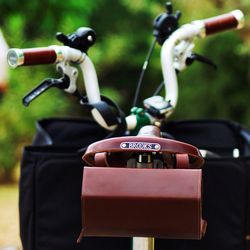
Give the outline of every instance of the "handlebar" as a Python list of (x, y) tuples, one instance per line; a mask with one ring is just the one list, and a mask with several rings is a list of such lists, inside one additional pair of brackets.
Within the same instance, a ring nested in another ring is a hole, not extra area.
[(80, 67), (82, 71), (89, 103), (96, 103), (100, 101), (100, 94), (98, 81), (95, 69), (93, 64), (89, 57), (83, 52), (79, 50), (66, 46), (62, 46), (52, 45), (54, 46), (40, 48), (22, 49), (10, 49), (7, 55), (7, 59), (10, 66), (14, 68), (21, 66), (29, 65), (48, 64), (62, 62), (66, 63), (71, 62), (76, 64), (80, 64)]
[(235, 10), (226, 14), (221, 15), (206, 19), (200, 21), (204, 22), (205, 34), (208, 35), (216, 33), (230, 29), (239, 29), (243, 27), (244, 25), (244, 17), (243, 13), (239, 10)]
[(9, 64), (12, 68), (15, 68), (21, 66), (31, 65), (50, 64), (56, 63), (64, 60), (79, 64), (83, 62), (86, 56), (86, 54), (76, 49), (68, 47), (69, 46), (62, 46), (52, 45), (54, 46), (37, 48), (20, 49), (14, 48), (16, 49), (10, 49), (7, 55), (7, 59)]
[[(176, 51), (176, 46), (179, 46), (183, 50), (177, 55), (177, 59), (180, 60), (180, 54), (184, 54), (185, 50), (191, 53), (191, 49), (193, 48), (192, 44), (195, 37), (199, 38), (203, 38), (208, 35), (216, 33), (222, 31), (234, 28), (238, 29), (243, 27), (244, 23), (244, 17), (243, 13), (239, 10), (235, 10), (230, 13), (206, 19), (202, 20), (193, 21), (192, 23), (183, 25), (178, 29), (163, 43), (161, 51), (161, 58), (162, 70), (166, 92), (166, 96), (165, 99), (170, 102), (174, 110), (177, 103), (178, 97), (178, 85), (176, 73), (175, 62), (175, 55)], [(169, 116), (173, 111), (166, 114)], [(183, 57), (183, 61), (188, 58)], [(185, 54), (188, 55), (188, 53)]]
[[(235, 28), (236, 29), (242, 28), (244, 24), (244, 14), (239, 10), (235, 10), (226, 14), (202, 20), (198, 20), (182, 26), (173, 32), (163, 43), (161, 51), (161, 60), (162, 70), (166, 93), (165, 100), (161, 97), (148, 98), (144, 105), (147, 111), (148, 107), (157, 111), (160, 116), (149, 114), (143, 114), (138, 110), (134, 113), (126, 118), (127, 126), (128, 130), (133, 130), (140, 126), (143, 120), (143, 125), (160, 123), (163, 118), (167, 118), (173, 111), (177, 103), (178, 95), (178, 85), (176, 72), (184, 69), (187, 64), (186, 61), (188, 56), (192, 55), (193, 43), (194, 38), (203, 38), (209, 35), (226, 30)], [(48, 47), (27, 49), (10, 49), (7, 56), (9, 65), (13, 68), (26, 65), (49, 64), (56, 63), (66, 65), (70, 63), (79, 64), (83, 74), (88, 101), (91, 104), (99, 103), (101, 101), (98, 80), (94, 66), (89, 57), (86, 55), (85, 50), (81, 50), (77, 43), (75, 47), (53, 45)], [(107, 126), (102, 116), (97, 109), (93, 108), (92, 114), (97, 122), (106, 129), (113, 130), (116, 126)], [(89, 29), (83, 29), (86, 39), (89, 43)], [(70, 35), (67, 39), (71, 37)]]
[[(86, 53), (76, 49), (66, 46), (61, 46), (53, 45), (48, 47), (25, 49), (20, 49), (16, 48), (14, 49), (10, 49), (7, 55), (7, 59), (9, 64), (12, 68), (28, 65), (48, 64), (57, 63), (63, 63), (63, 68), (70, 63), (79, 64), (84, 80), (86, 93), (88, 98), (88, 103), (91, 104), (101, 103), (101, 98), (98, 80), (95, 68), (91, 60)], [(117, 125), (108, 126), (102, 116), (96, 108), (92, 108), (91, 112), (95, 120), (103, 127), (109, 130), (113, 130)], [(42, 89), (39, 93), (43, 91)]]
[(43, 47), (45, 48), (27, 49), (11, 49), (8, 54), (8, 61), (10, 66), (14, 68), (23, 65), (29, 65), (48, 64), (55, 63), (57, 60), (57, 55), (55, 50), (54, 49)]

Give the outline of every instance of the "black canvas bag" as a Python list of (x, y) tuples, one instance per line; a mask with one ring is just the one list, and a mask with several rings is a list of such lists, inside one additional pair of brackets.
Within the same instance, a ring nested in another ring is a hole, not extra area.
[(249, 150), (250, 142), (249, 138), (250, 132), (237, 123), (225, 121), (205, 120), (201, 121), (186, 121), (170, 122), (164, 126), (163, 130), (173, 135), (175, 139), (189, 143), (201, 149), (212, 151), (215, 155), (211, 157), (207, 156), (203, 170), (204, 191), (203, 198), (203, 215), (208, 223), (206, 235), (201, 241), (161, 240), (156, 241), (156, 249), (171, 249), (178, 250), (182, 249), (193, 250), (242, 250), (249, 249), (249, 237), (250, 227), (249, 220), (250, 216), (249, 197), (250, 180), (249, 176), (250, 168), (250, 157)]
[[(22, 244), (24, 250), (53, 250), (57, 249), (64, 250), (78, 249), (93, 250), (130, 249), (130, 238), (93, 238), (88, 237), (84, 238), (80, 244), (75, 243), (81, 229), (81, 189), (83, 164), (81, 157), (84, 151), (84, 147), (95, 141), (102, 139), (110, 135), (108, 132), (102, 129), (93, 121), (81, 119), (45, 119), (37, 123), (37, 132), (32, 145), (24, 148), (21, 169), (19, 201), (20, 221), (20, 232)], [(117, 132), (118, 137), (121, 132)]]
[[(93, 122), (87, 120), (57, 119), (39, 121), (38, 126), (38, 131), (32, 146), (26, 147), (24, 151), (22, 163), (20, 185), (20, 229), (22, 242), (25, 250), (80, 249), (117, 249), (126, 250), (131, 249), (131, 240), (127, 238), (85, 238), (80, 245), (76, 245), (76, 239), (81, 228), (80, 221), (80, 202), (82, 167), (81, 155), (78, 151), (80, 147), (86, 146), (92, 142), (102, 139), (107, 136), (107, 132), (103, 130)], [(220, 121), (184, 121), (182, 122), (170, 122), (163, 127), (163, 131), (170, 133), (175, 139), (186, 142), (219, 155), (219, 157), (207, 158), (204, 168), (204, 200), (203, 213), (208, 222), (207, 235), (200, 241), (191, 241), (155, 239), (155, 249), (198, 250), (243, 250), (247, 249), (246, 237), (250, 234), (249, 223), (250, 206), (249, 187), (250, 179), (249, 170), (250, 166), (249, 149), (249, 131), (235, 123)], [(241, 155), (237, 158), (232, 157), (235, 152)]]

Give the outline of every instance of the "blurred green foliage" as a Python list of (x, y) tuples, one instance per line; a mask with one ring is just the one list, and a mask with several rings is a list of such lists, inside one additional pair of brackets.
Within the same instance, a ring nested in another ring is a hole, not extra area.
[[(96, 66), (101, 86), (102, 92), (118, 102), (127, 113), (130, 109), (141, 67), (152, 39), (152, 22), (157, 15), (165, 11), (164, 7), (165, 1), (147, 0), (132, 1), (128, 0), (74, 0), (68, 1), (48, 0), (38, 1), (0, 0), (0, 7), (1, 12), (0, 25), (10, 47), (40, 47), (58, 43), (55, 39), (55, 34), (58, 30), (68, 34), (82, 26), (89, 26), (97, 31), (97, 43), (90, 49), (89, 54)], [(196, 63), (180, 75), (179, 80), (180, 84), (179, 103), (172, 119), (189, 119), (210, 118), (233, 119), (250, 127), (250, 109), (247, 101), (250, 93), (250, 59), (249, 55), (250, 43), (250, 0), (202, 0), (174, 0), (174, 9), (180, 9), (182, 13), (181, 24), (189, 22), (193, 20), (221, 14), (236, 8), (242, 9), (246, 16), (246, 28), (240, 31), (221, 34), (196, 43), (196, 52), (209, 57), (219, 66), (219, 71), (214, 71), (206, 66)], [(40, 118), (52, 116), (83, 115), (81, 108), (74, 100), (59, 90), (51, 90), (40, 97), (28, 108), (24, 108), (21, 103), (22, 96), (33, 87), (47, 77), (57, 77), (54, 66), (35, 66), (11, 70), (9, 89), (1, 101), (0, 108), (0, 146), (1, 150), (0, 159), (0, 169), (6, 173), (10, 172), (20, 156), (20, 149), (23, 144), (30, 143), (34, 130), (35, 121)], [(140, 100), (150, 96), (162, 79), (160, 63), (160, 48), (158, 45), (153, 55), (149, 69), (146, 74)], [(79, 78), (79, 85), (84, 83)]]

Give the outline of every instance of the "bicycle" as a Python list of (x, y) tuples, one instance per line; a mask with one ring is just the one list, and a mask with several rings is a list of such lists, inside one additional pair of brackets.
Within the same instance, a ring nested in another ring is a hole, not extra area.
[[(69, 65), (69, 62), (80, 64), (81, 69), (85, 80), (85, 85), (87, 96), (87, 103), (90, 105), (92, 114), (95, 120), (104, 128), (112, 131), (117, 128), (117, 123), (124, 127), (124, 120), (122, 116), (118, 117), (119, 112), (113, 115), (108, 104), (112, 104), (107, 99), (101, 98), (96, 73), (93, 65), (86, 54), (87, 49), (92, 45), (95, 38), (94, 30), (86, 29), (79, 29), (75, 35), (67, 36), (59, 33), (58, 38), (70, 47), (62, 46), (52, 46), (48, 48), (23, 50), (15, 49), (9, 50), (8, 59), (10, 66), (14, 67), (26, 65), (57, 63), (57, 69), (63, 73), (63, 78), (57, 79), (47, 80), (26, 96), (23, 101), (26, 106), (38, 96), (49, 88), (53, 86), (61, 88), (70, 93), (82, 98), (76, 88), (76, 80), (78, 73), (75, 68)], [(159, 96), (155, 96), (144, 100), (144, 106), (145, 110), (135, 108), (130, 116), (126, 117), (126, 124), (129, 131), (137, 130), (142, 126), (148, 124), (160, 125), (165, 119), (171, 115), (177, 103), (178, 95), (178, 90), (176, 74), (176, 70), (180, 71), (185, 69), (190, 62), (196, 59), (192, 53), (193, 45), (193, 38), (198, 37), (203, 38), (208, 35), (231, 28), (241, 28), (243, 25), (243, 13), (237, 10), (225, 15), (201, 21), (192, 22), (191, 24), (185, 25), (175, 31), (175, 26), (167, 36), (163, 43), (161, 56), (164, 82), (167, 95), (165, 99)], [(84, 38), (84, 49), (81, 44), (72, 42), (73, 39), (77, 40), (79, 37)], [(86, 103), (86, 99), (82, 99), (82, 103)], [(102, 115), (107, 113), (110, 115)]]

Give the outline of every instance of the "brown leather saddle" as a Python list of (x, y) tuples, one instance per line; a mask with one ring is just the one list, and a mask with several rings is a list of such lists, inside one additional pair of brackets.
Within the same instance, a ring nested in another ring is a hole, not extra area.
[(201, 168), (204, 161), (198, 149), (192, 145), (169, 139), (160, 138), (160, 130), (153, 126), (147, 126), (142, 128), (137, 136), (130, 136), (107, 139), (91, 144), (82, 159), (89, 165), (84, 167), (82, 190), (82, 230), (80, 238), (84, 236), (111, 236), (152, 237), (178, 239), (200, 239), (205, 231), (206, 224), (202, 217), (202, 173)]

